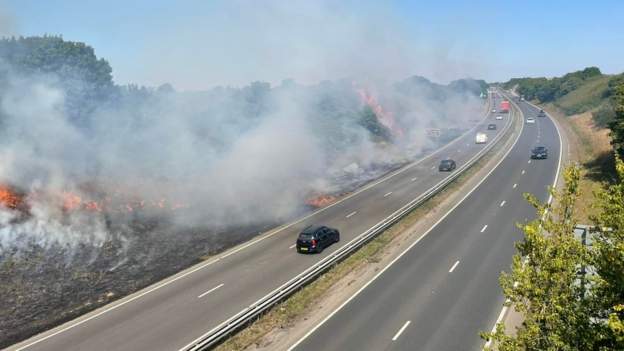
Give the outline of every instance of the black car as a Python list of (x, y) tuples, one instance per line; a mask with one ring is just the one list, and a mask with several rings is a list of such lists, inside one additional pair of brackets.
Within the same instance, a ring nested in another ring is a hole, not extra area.
[(548, 151), (546, 147), (542, 146), (537, 146), (531, 150), (531, 159), (547, 159), (548, 155)]
[(315, 252), (319, 253), (323, 251), (323, 249), (340, 240), (340, 234), (338, 230), (330, 227), (314, 225), (311, 225), (302, 230), (297, 239), (296, 244), (297, 252), (304, 253), (308, 253)]
[(488, 125), (487, 129), (490, 130), (496, 130), (497, 128), (496, 124), (488, 124)]
[(538, 114), (538, 117), (546, 117), (546, 115), (544, 111), (545, 110), (540, 110)]
[(454, 160), (448, 159), (447, 159), (440, 161), (439, 170), (440, 171), (451, 171), (455, 169), (456, 168), (456, 164)]

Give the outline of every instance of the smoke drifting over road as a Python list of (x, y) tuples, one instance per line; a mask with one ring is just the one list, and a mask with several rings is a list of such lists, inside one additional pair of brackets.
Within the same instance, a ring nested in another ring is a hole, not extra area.
[[(56, 244), (71, 247), (84, 244), (100, 246), (107, 240), (110, 224), (156, 217), (179, 226), (199, 226), (221, 230), (229, 227), (286, 220), (305, 210), (305, 201), (311, 194), (339, 192), (409, 160), (435, 144), (425, 136), (425, 128), (459, 126), (478, 113), (479, 104), (477, 98), (465, 92), (449, 95), (438, 101), (430, 101), (426, 93), (407, 90), (430, 88), (421, 81), (366, 88), (348, 80), (309, 86), (297, 85), (294, 81), (271, 89), (268, 84), (256, 83), (243, 89), (216, 89), (199, 93), (152, 92), (142, 99), (132, 95), (114, 105), (104, 104), (93, 112), (88, 122), (80, 124), (68, 117), (64, 91), (52, 80), (37, 76), (22, 77), (9, 72), (0, 98), (3, 128), (0, 144), (0, 180), (25, 194), (29, 215), (26, 219), (18, 209), (2, 209), (4, 221), (0, 233), (0, 243), (4, 249), (35, 242), (44, 247)], [(390, 129), (380, 117), (387, 112), (395, 124)], [(370, 101), (362, 97), (362, 91), (377, 98)], [(379, 100), (387, 104), (383, 113)]]
[[(198, 55), (182, 50), (194, 72), (168, 61), (169, 54), (177, 56), (179, 47), (162, 56), (162, 46), (147, 44), (145, 63), (148, 70), (180, 75), (181, 86), (202, 89), (177, 91), (168, 85), (152, 88), (113, 84), (108, 63), (96, 58), (91, 47), (52, 36), (0, 41), (0, 98), (0, 281), (0, 310), (9, 311), (0, 318), (0, 330), (10, 331), (0, 342), (0, 347), (145, 286), (273, 226), (283, 223), (325, 204), (435, 148), (470, 126), (481, 113), (480, 84), (473, 80), (443, 86), (418, 77), (396, 79), (416, 61), (405, 60), (402, 40), (391, 27), (357, 17), (327, 3), (300, 2), (301, 9), (276, 2), (238, 12), (235, 1), (218, 22), (208, 22), (223, 29), (215, 32), (202, 27), (190, 36), (179, 35), (181, 43), (196, 50)], [(228, 27), (228, 16), (238, 16), (248, 21), (248, 27)], [(214, 81), (239, 86), (207, 88), (202, 76), (212, 76)], [(220, 48), (230, 56), (240, 72), (230, 77), (217, 72), (234, 72)], [(440, 139), (430, 138), (425, 131), (430, 127), (444, 130)], [(276, 76), (297, 78), (269, 84)]]

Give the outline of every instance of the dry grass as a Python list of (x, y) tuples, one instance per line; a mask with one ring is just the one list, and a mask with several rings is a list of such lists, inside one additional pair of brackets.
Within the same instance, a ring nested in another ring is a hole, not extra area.
[(576, 206), (577, 219), (580, 223), (589, 224), (591, 215), (597, 212), (590, 206), (594, 201), (594, 192), (603, 188), (605, 183), (612, 181), (613, 156), (608, 129), (596, 127), (592, 118), (591, 111), (567, 117), (559, 110), (550, 106), (546, 106), (550, 113), (556, 116), (566, 130), (571, 146), (571, 161), (576, 162), (581, 166), (582, 177), (580, 184), (581, 194)]

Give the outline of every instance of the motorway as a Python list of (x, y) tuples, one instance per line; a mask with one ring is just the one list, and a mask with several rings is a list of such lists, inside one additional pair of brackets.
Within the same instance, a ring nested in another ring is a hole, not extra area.
[[(522, 194), (528, 191), (544, 201), (548, 198), (547, 187), (554, 183), (560, 164), (560, 137), (551, 117), (537, 118), (537, 108), (520, 101), (519, 106), (525, 117), (535, 117), (536, 124), (525, 124), (516, 144), (497, 168), (456, 207), (444, 217), (415, 245), (405, 251), (371, 282), (290, 348), (296, 350), (481, 350), (485, 342), (479, 338), (479, 332), (491, 330), (500, 313), (504, 300), (498, 281), (500, 271), (509, 270), (512, 256), (515, 252), (514, 242), (521, 240), (522, 234), (515, 224), (535, 217), (535, 211), (524, 199)], [(549, 148), (549, 158), (545, 160), (529, 160), (530, 149), (538, 144)]]
[[(361, 189), (338, 202), (288, 225), (283, 226), (143, 290), (72, 321), (13, 346), (10, 350), (46, 350), (50, 351), (91, 350), (183, 350), (191, 342), (264, 296), (370, 228), (450, 175), (438, 172), (437, 167), (440, 159), (449, 157), (455, 159), (459, 168), (485, 146), (474, 142), (476, 130), (485, 131), (486, 124), (495, 122), (493, 116), (469, 116), (480, 121), (472, 130), (434, 153), (387, 176)], [(341, 230), (341, 241), (317, 255), (301, 255), (294, 250), (295, 239), (302, 228), (312, 223), (329, 225)], [(430, 259), (434, 253), (440, 257), (453, 253), (459, 255), (458, 245), (462, 240), (456, 241), (443, 232), (445, 247), (434, 247), (435, 251), (424, 255)], [(503, 125), (510, 125), (510, 118), (506, 116), (503, 121), (497, 121), (498, 131), (487, 131), (490, 140), (503, 131)], [(532, 177), (534, 183), (531, 187), (528, 181), (521, 182), (523, 189), (538, 189), (543, 181)], [(459, 222), (461, 227), (469, 229), (472, 218), (462, 217), (465, 222)], [(433, 269), (441, 261), (432, 259), (429, 269)], [(496, 107), (500, 102), (500, 95), (492, 101)], [(528, 142), (521, 154), (526, 157)], [(465, 269), (463, 263), (458, 271)], [(485, 271), (492, 273), (492, 267)], [(408, 269), (407, 274), (415, 273)]]

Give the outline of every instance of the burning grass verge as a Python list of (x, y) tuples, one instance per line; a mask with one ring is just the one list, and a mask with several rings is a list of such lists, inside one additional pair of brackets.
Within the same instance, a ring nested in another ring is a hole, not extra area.
[[(269, 335), (276, 331), (284, 331), (295, 326), (297, 322), (304, 320), (319, 300), (319, 296), (324, 301), (332, 294), (341, 289), (331, 289), (338, 286), (349, 286), (352, 275), (358, 276), (371, 264), (377, 264), (393, 254), (393, 248), (398, 247), (402, 241), (410, 239), (411, 233), (410, 229), (431, 212), (435, 210), (465, 185), (503, 149), (502, 145), (509, 143), (503, 140), (491, 150), (473, 166), (467, 170), (440, 192), (415, 209), (398, 222), (365, 245), (311, 283), (284, 301), (274, 307), (254, 322), (229, 338), (216, 348), (217, 351), (249, 350), (256, 348), (271, 348), (272, 340), (267, 340)], [(517, 125), (511, 127), (503, 139), (509, 138)], [(376, 266), (375, 271), (380, 268)]]

